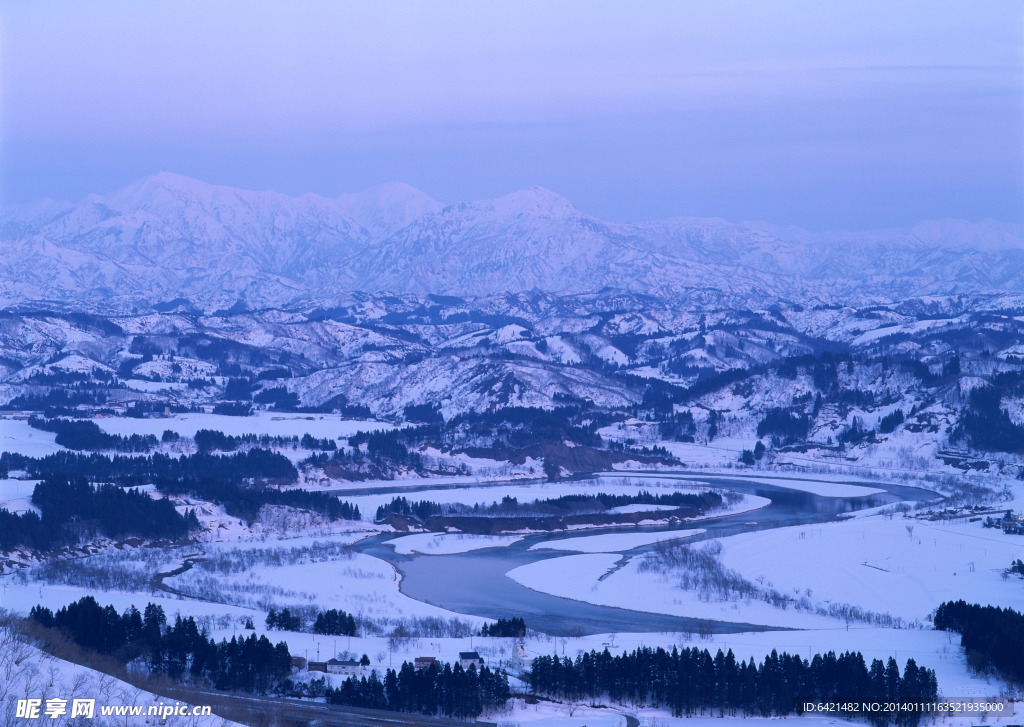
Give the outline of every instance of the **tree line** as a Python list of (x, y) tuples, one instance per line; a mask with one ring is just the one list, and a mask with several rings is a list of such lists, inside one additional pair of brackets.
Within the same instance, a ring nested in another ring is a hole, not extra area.
[[(1015, 423), (1002, 405), (1003, 389), (997, 386), (985, 386), (972, 389), (966, 406), (963, 410), (958, 423), (950, 439), (966, 439), (971, 446), (981, 450), (1017, 453), (1024, 452), (1024, 426)], [(1012, 382), (1004, 382), (1004, 388), (1013, 390)]]
[(980, 671), (994, 670), (1008, 681), (1017, 685), (1024, 685), (1024, 615), (1012, 609), (972, 604), (960, 600), (941, 603), (934, 617), (935, 629), (951, 631), (961, 634), (961, 644), (965, 649), (968, 662), (972, 667)]
[(389, 464), (401, 467), (408, 467), (419, 471), (422, 467), (422, 459), (419, 454), (413, 451), (401, 441), (407, 436), (400, 428), (390, 431), (358, 432), (348, 438), (349, 446), (357, 451), (365, 442), (367, 458), (378, 464)]
[[(326, 635), (357, 636), (357, 626), (354, 616), (339, 609), (329, 609), (317, 613), (312, 625), (312, 633)], [(279, 611), (272, 608), (268, 613), (265, 623), (267, 628), (289, 631), (299, 632), (304, 630), (303, 618), (297, 613), (293, 613), (290, 609), (284, 608)]]
[(375, 517), (376, 521), (381, 521), (390, 515), (413, 516), (423, 522), (432, 515), (443, 513), (443, 508), (441, 504), (429, 500), (417, 501), (410, 501), (403, 496), (395, 496), (390, 502), (384, 505), (378, 506)]
[(905, 420), (904, 412), (900, 407), (889, 414), (882, 417), (879, 424), (879, 433), (886, 434), (893, 432), (898, 425), (902, 424)]
[[(859, 652), (817, 654), (810, 661), (774, 650), (760, 662), (737, 660), (731, 649), (712, 656), (707, 649), (689, 648), (670, 650), (646, 647), (614, 657), (608, 650), (587, 652), (574, 659), (548, 655), (534, 658), (529, 677), (530, 688), (535, 692), (570, 700), (605, 698), (615, 702), (670, 709), (674, 717), (691, 716), (713, 710), (732, 716), (741, 715), (782, 716), (801, 713), (806, 702), (828, 702), (931, 703), (937, 698), (937, 683), (934, 671), (919, 666), (909, 658), (902, 673), (893, 657), (886, 664), (875, 658), (869, 667)], [(879, 727), (894, 722), (902, 727), (916, 727), (922, 712), (874, 712), (869, 719)]]
[(279, 490), (262, 484), (242, 485), (231, 481), (206, 477), (188, 479), (154, 478), (153, 483), (160, 492), (177, 495), (186, 494), (221, 505), (229, 515), (240, 518), (251, 524), (258, 518), (261, 509), (266, 505), (292, 507), (318, 513), (333, 521), (340, 519), (351, 520), (361, 520), (361, 513), (357, 506), (324, 492), (313, 492), (302, 489)]
[(152, 673), (164, 673), (176, 680), (189, 679), (208, 683), (217, 689), (267, 693), (291, 673), (290, 656), (286, 642), (274, 645), (264, 636), (233, 637), (230, 641), (223, 639), (218, 643), (199, 629), (192, 617), (178, 617), (169, 625), (161, 606), (149, 603), (142, 614), (134, 606), (120, 614), (111, 606), (101, 607), (93, 597), (87, 596), (54, 612), (40, 604), (32, 608), (29, 617), (44, 627), (58, 630), (78, 645), (115, 658), (124, 663), (142, 658)]
[(329, 609), (326, 611), (318, 613), (313, 625), (313, 634), (355, 636), (357, 629), (354, 616), (339, 609)]
[(504, 705), (510, 696), (508, 678), (504, 670), (492, 670), (485, 665), (478, 671), (474, 665), (465, 671), (459, 663), (440, 666), (437, 662), (428, 667), (417, 670), (410, 662), (404, 662), (400, 670), (388, 669), (382, 681), (374, 670), (368, 677), (346, 679), (338, 689), (326, 688), (327, 703), (404, 712), (416, 712), (428, 715), (438, 714), (459, 719), (469, 719)]
[(66, 409), (80, 405), (93, 406), (99, 406), (107, 401), (107, 392), (103, 389), (95, 388), (82, 388), (86, 385), (75, 385), (73, 389), (54, 388), (45, 394), (24, 394), (14, 397), (4, 405), (5, 409), (20, 411), (42, 411), (53, 406)]
[(192, 530), (201, 527), (193, 509), (181, 515), (169, 500), (153, 498), (134, 489), (124, 489), (112, 484), (91, 485), (82, 477), (71, 479), (51, 475), (34, 487), (31, 502), (41, 513), (30, 512), (15, 514), (0, 508), (0, 551), (20, 546), (43, 551), (67, 545), (75, 545), (98, 534), (113, 538), (131, 536), (174, 539), (184, 537)]
[(254, 448), (243, 452), (227, 455), (198, 454), (175, 457), (160, 453), (144, 456), (114, 456), (63, 451), (37, 458), (18, 453), (0, 452), (0, 468), (11, 470), (25, 470), (31, 477), (42, 478), (53, 475), (84, 477), (91, 481), (116, 482), (123, 485), (138, 485), (147, 484), (158, 478), (179, 479), (190, 478), (209, 478), (238, 483), (262, 481), (295, 482), (299, 476), (295, 467), (285, 455), (260, 448)]
[(719, 492), (707, 491), (700, 493), (689, 493), (677, 491), (659, 494), (654, 494), (647, 490), (642, 490), (632, 495), (624, 494), (618, 495), (603, 493), (591, 495), (568, 495), (534, 501), (533, 506), (550, 507), (569, 510), (590, 508), (596, 505), (605, 509), (634, 504), (655, 505), (666, 505), (707, 509), (722, 506), (722, 497)]
[(266, 627), (271, 630), (300, 631), (302, 624), (299, 614), (294, 614), (287, 608), (282, 609), (281, 611), (271, 608), (266, 618)]
[(433, 515), (518, 516), (526, 514), (535, 514), (539, 516), (562, 515), (590, 512), (601, 512), (625, 505), (637, 504), (652, 505), (668, 505), (681, 508), (690, 507), (702, 512), (721, 506), (724, 499), (720, 493), (711, 491), (696, 494), (676, 491), (657, 495), (645, 490), (633, 495), (600, 493), (589, 495), (567, 495), (554, 498), (536, 499), (529, 503), (520, 503), (516, 497), (507, 495), (492, 504), (438, 503), (429, 500), (409, 501), (403, 496), (396, 496), (389, 503), (379, 506), (376, 512), (376, 520), (381, 521), (390, 515), (413, 516), (424, 522)]
[(810, 419), (806, 414), (793, 412), (783, 408), (769, 408), (757, 426), (756, 432), (758, 439), (767, 435), (777, 435), (787, 442), (806, 439), (811, 424)]
[(451, 430), (459, 430), (470, 438), (493, 433), (496, 439), (514, 448), (524, 448), (531, 445), (551, 442), (568, 441), (581, 446), (602, 447), (603, 441), (597, 430), (605, 424), (594, 417), (582, 406), (570, 405), (546, 409), (531, 407), (505, 407), (492, 411), (463, 413), (453, 418), (447, 428)]
[(206, 453), (216, 451), (225, 452), (234, 451), (245, 445), (258, 445), (262, 447), (298, 445), (305, 449), (316, 450), (333, 450), (337, 448), (336, 442), (330, 438), (319, 439), (306, 432), (302, 437), (264, 434), (254, 434), (228, 435), (219, 430), (201, 429), (194, 434), (194, 440), (199, 453)]
[[(110, 508), (88, 506), (83, 512), (97, 512), (105, 526), (100, 531), (113, 537), (121, 533), (177, 538), (172, 504), (142, 495), (137, 500), (114, 496), (125, 488), (153, 484), (160, 492), (171, 495), (187, 494), (222, 505), (228, 514), (253, 523), (264, 505), (285, 506), (317, 512), (332, 520), (361, 520), (359, 508), (330, 494), (299, 489), (281, 490), (267, 486), (268, 482), (283, 483), (296, 481), (298, 471), (284, 455), (255, 447), (244, 452), (221, 456), (199, 454), (174, 457), (159, 453), (147, 456), (112, 456), (64, 451), (38, 458), (7, 452), (0, 454), (0, 471), (25, 470), (31, 476), (46, 479), (103, 482), (96, 490)], [(31, 513), (20, 515), (0, 514), (0, 523), (9, 524), (7, 538), (0, 531), (0, 545), (9, 542), (47, 548), (45, 532), (54, 530)], [(132, 526), (132, 517), (144, 525)], [(140, 530), (147, 522), (153, 527)]]
[(484, 637), (513, 637), (511, 638), (524, 637), (526, 634), (526, 627), (524, 619), (517, 617), (513, 617), (509, 619), (500, 618), (495, 622), (491, 624), (484, 624), (481, 628), (480, 635)]
[(158, 444), (157, 438), (153, 435), (134, 434), (127, 436), (105, 433), (94, 421), (58, 418), (52, 419), (44, 419), (33, 416), (28, 419), (28, 425), (38, 430), (56, 433), (55, 442), (59, 445), (73, 450), (134, 452), (148, 452)]
[(497, 449), (512, 457), (519, 456), (507, 450), (520, 450), (550, 443), (566, 441), (580, 446), (601, 447), (604, 442), (596, 430), (607, 424), (608, 415), (575, 405), (546, 409), (531, 407), (505, 407), (492, 411), (462, 413), (447, 421), (425, 409), (415, 408), (409, 412), (428, 422), (423, 425), (383, 431), (360, 431), (349, 437), (348, 442), (354, 449), (366, 444), (368, 458), (379, 463), (389, 463), (419, 469), (422, 465), (421, 458), (414, 450), (422, 444), (430, 444), (446, 451), (477, 448), (480, 442), (486, 442), (488, 447)]

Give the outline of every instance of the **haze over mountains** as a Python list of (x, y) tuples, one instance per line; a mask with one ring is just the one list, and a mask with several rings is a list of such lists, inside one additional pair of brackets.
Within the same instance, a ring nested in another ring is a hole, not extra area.
[(782, 299), (800, 303), (843, 302), (858, 304), (887, 302), (912, 296), (1024, 291), (1024, 231), (1021, 226), (996, 222), (928, 221), (905, 230), (819, 233), (761, 223), (732, 223), (717, 219), (682, 218), (637, 224), (607, 222), (582, 213), (567, 200), (544, 188), (532, 188), (491, 200), (443, 205), (407, 184), (393, 183), (333, 199), (311, 194), (298, 197), (212, 185), (176, 174), (160, 173), (105, 197), (93, 195), (76, 204), (47, 201), (4, 211), (0, 218), (0, 304), (8, 306), (41, 303), (101, 309), (131, 309), (182, 298), (212, 310), (242, 301), (251, 308), (327, 303), (344, 299), (354, 291), (475, 296), (536, 290), (555, 293), (582, 293), (608, 288), (694, 302), (749, 306)]

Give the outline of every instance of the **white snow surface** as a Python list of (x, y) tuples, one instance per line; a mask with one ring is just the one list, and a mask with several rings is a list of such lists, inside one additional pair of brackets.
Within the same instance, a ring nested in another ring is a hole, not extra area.
[(29, 426), (26, 419), (22, 418), (0, 417), (0, 452), (14, 452), (34, 457), (40, 457), (64, 450), (55, 443), (55, 433), (38, 430)]
[(514, 568), (507, 573), (508, 577), (531, 589), (563, 597), (604, 605), (655, 613), (791, 628), (832, 628), (837, 623), (834, 619), (791, 610), (781, 611), (760, 600), (736, 601), (706, 601), (698, 592), (680, 590), (674, 578), (637, 570), (641, 558), (631, 556), (623, 566), (619, 553), (594, 553), (559, 557), (536, 562)]
[[(263, 308), (311, 296), (342, 297), (354, 290), (463, 295), (488, 295), (522, 291), (577, 292), (607, 288), (659, 295), (684, 294), (728, 298), (749, 306), (775, 298), (810, 301), (890, 299), (925, 295), (1020, 290), (1021, 280), (1013, 255), (1023, 237), (1019, 225), (992, 222), (930, 221), (908, 229), (859, 232), (813, 232), (763, 223), (732, 223), (718, 219), (679, 218), (643, 223), (608, 222), (586, 215), (552, 191), (534, 187), (497, 198), (442, 206), (408, 185), (391, 184), (334, 200), (311, 194), (298, 197), (219, 186), (169, 173), (158, 173), (104, 197), (91, 196), (74, 205), (32, 205), (0, 212), (0, 296), (10, 302), (44, 299), (86, 305), (104, 301), (115, 291), (134, 301), (187, 299), (213, 310), (243, 299)], [(657, 323), (635, 315), (611, 322), (618, 329), (654, 331)], [(596, 350), (597, 356), (624, 358), (624, 353)], [(981, 256), (989, 266), (972, 262)]]
[(172, 727), (244, 727), (215, 715), (205, 716), (171, 717), (163, 720), (156, 717), (101, 717), (101, 706), (141, 706), (147, 709), (151, 706), (173, 705), (175, 701), (138, 688), (131, 684), (80, 665), (56, 658), (19, 639), (8, 626), (0, 626), (0, 673), (3, 677), (0, 687), (0, 723), (10, 726), (36, 724), (68, 724), (66, 716), (52, 719), (45, 716), (32, 720), (16, 717), (18, 699), (41, 699), (44, 710), (48, 699), (66, 699), (66, 714), (70, 714), (74, 699), (95, 699), (93, 720), (83, 719), (74, 723), (103, 725), (124, 724), (127, 719), (131, 725), (160, 724)]
[[(805, 492), (821, 496), (843, 498), (867, 496), (885, 491), (870, 483), (854, 484), (849, 482), (849, 477), (845, 475), (832, 475), (824, 474), (808, 476), (789, 475), (777, 477), (765, 476), (751, 476), (742, 474), (722, 473), (727, 477), (734, 477), (739, 480), (769, 484), (777, 487)], [(673, 480), (700, 482), (691, 475), (673, 475), (669, 473), (637, 473), (630, 473), (630, 477), (638, 479), (648, 478), (656, 480)], [(598, 473), (597, 477), (622, 477), (622, 472)]]
[(817, 479), (811, 480), (790, 477), (754, 477), (745, 479), (782, 488), (796, 490), (826, 497), (844, 498), (861, 497), (884, 492), (884, 490), (876, 487)]
[[(1021, 553), (1021, 546), (1013, 536), (972, 523), (931, 522), (876, 514), (839, 522), (763, 530), (715, 540), (722, 545), (721, 564), (747, 580), (818, 606), (853, 604), (865, 610), (923, 624), (941, 601), (961, 599), (1024, 610), (1024, 592), (1017, 577), (1003, 579), (1003, 572)], [(511, 570), (508, 576), (533, 589), (577, 599), (638, 610), (798, 628), (821, 627), (833, 620), (807, 610), (773, 608), (762, 600), (718, 601), (679, 588), (675, 576), (639, 570), (640, 557), (629, 558), (623, 566), (614, 555), (591, 554), (569, 556), (537, 562)]]
[[(806, 655), (831, 650), (859, 649), (867, 659), (896, 656), (901, 665), (909, 657), (937, 672), (942, 696), (994, 697), (1003, 687), (971, 673), (955, 637), (928, 629), (890, 629), (843, 623), (803, 611), (774, 609), (762, 601), (718, 603), (678, 589), (671, 578), (637, 571), (638, 558), (617, 554), (636, 546), (640, 538), (695, 534), (695, 530), (666, 533), (615, 533), (549, 541), (546, 546), (588, 546), (593, 553), (557, 557), (512, 570), (510, 576), (531, 588), (588, 601), (649, 611), (789, 627), (797, 630), (727, 634), (701, 638), (679, 634), (603, 634), (563, 640), (531, 635), (525, 642), (527, 657), (564, 651), (570, 655), (608, 645), (614, 653), (646, 645), (733, 649), (738, 658), (761, 658), (773, 648)], [(1007, 566), (1017, 539), (973, 524), (934, 523), (873, 515), (841, 522), (757, 532), (721, 539), (723, 563), (749, 579), (760, 577), (783, 592), (812, 590), (814, 601), (849, 602), (913, 619), (944, 598), (966, 597), (1021, 608), (1020, 581), (1003, 582), (997, 571)], [(398, 592), (397, 574), (389, 564), (361, 553), (332, 560), (281, 565), (262, 564), (230, 574), (192, 571), (168, 580), (168, 585), (185, 590), (216, 586), (230, 603), (178, 599), (164, 593), (108, 591), (69, 586), (46, 586), (4, 578), (2, 606), (21, 614), (40, 601), (55, 609), (88, 594), (121, 610), (153, 601), (161, 604), (171, 619), (178, 613), (200, 617), (217, 639), (239, 633), (248, 617), (273, 641), (286, 640), (293, 654), (324, 657), (368, 655), (378, 671), (424, 654), (454, 661), (459, 651), (477, 649), (491, 666), (521, 667), (509, 639), (416, 638), (392, 647), (385, 636), (335, 637), (265, 630), (266, 605), (331, 607), (374, 618), (429, 616), (460, 619), (478, 626), (482, 620), (416, 601)], [(540, 725), (625, 724), (621, 711), (578, 707), (570, 718), (564, 705), (519, 705), (510, 712), (490, 717), (509, 724)], [(319, 542), (350, 543), (367, 533), (357, 532), (284, 538), (269, 533), (256, 539), (246, 530), (222, 530), (228, 541), (194, 546), (211, 556), (233, 552), (306, 547)], [(410, 552), (459, 552), (513, 543), (519, 538), (418, 534), (395, 539)], [(618, 484), (603, 478), (585, 485), (606, 492), (611, 484), (626, 489), (708, 485), (671, 479), (661, 482), (618, 475)], [(642, 724), (675, 725), (663, 710), (639, 710)], [(188, 550), (168, 551), (161, 571), (173, 567)], [(577, 483), (553, 483), (545, 494), (576, 491)], [(800, 718), (808, 725), (834, 724), (827, 717)], [(949, 573), (925, 570), (934, 565), (947, 567)], [(489, 501), (499, 490), (481, 488)]]
[[(671, 717), (668, 711), (649, 708), (638, 709), (607, 706), (592, 706), (583, 702), (560, 703), (544, 702), (534, 705), (528, 705), (522, 700), (517, 700), (511, 715), (499, 715), (501, 727), (533, 727), (537, 725), (553, 725), (559, 727), (627, 727), (626, 713), (638, 719), (640, 727), (721, 727), (723, 719), (717, 712), (687, 717)], [(851, 721), (837, 716), (833, 717), (806, 713), (799, 716), (794, 714), (784, 717), (741, 717), (744, 727), (779, 727), (783, 722), (793, 727), (845, 727), (866, 725), (866, 722)], [(960, 716), (943, 716), (925, 724), (941, 727), (965, 727), (965, 719)], [(1020, 718), (1012, 715), (996, 716), (991, 714), (984, 720), (984, 724), (999, 725), (1013, 724)]]
[(610, 508), (607, 512), (617, 514), (627, 514), (641, 512), (654, 512), (677, 509), (676, 506), (670, 505), (644, 504), (629, 504)]
[(31, 503), (31, 497), (35, 486), (40, 480), (1, 479), (0, 484), (0, 507), (8, 510), (13, 513), (18, 513), (36, 509)]
[(961, 599), (1024, 610), (1024, 590), (1018, 577), (1004, 581), (1001, 572), (1024, 553), (1020, 537), (1005, 535), (997, 529), (984, 529), (977, 523), (949, 523), (875, 516), (836, 523), (789, 527), (743, 534), (721, 539), (723, 564), (744, 574), (750, 581), (762, 576), (782, 592), (811, 589), (816, 599), (857, 604), (865, 608), (922, 621), (943, 601)]
[(161, 436), (164, 430), (172, 430), (185, 437), (194, 437), (197, 430), (204, 429), (216, 430), (231, 435), (253, 434), (276, 436), (299, 436), (308, 433), (315, 437), (335, 439), (349, 436), (359, 431), (372, 431), (393, 429), (395, 425), (369, 420), (353, 420), (330, 414), (288, 414), (258, 410), (252, 416), (240, 417), (206, 413), (187, 413), (175, 414), (168, 418), (139, 419), (128, 417), (110, 417), (94, 419), (95, 423), (107, 433), (127, 436), (133, 434)]
[(429, 555), (443, 555), (469, 552), (486, 548), (503, 547), (521, 540), (523, 536), (501, 536), (479, 535), (460, 533), (419, 533), (390, 540), (386, 543), (395, 548), (396, 553), (408, 555), (413, 553)]
[(692, 537), (707, 532), (703, 529), (662, 532), (622, 533), (614, 533), (546, 541), (532, 546), (531, 550), (545, 549), (550, 550), (573, 551), (583, 553), (619, 553), (650, 544), (667, 540)]

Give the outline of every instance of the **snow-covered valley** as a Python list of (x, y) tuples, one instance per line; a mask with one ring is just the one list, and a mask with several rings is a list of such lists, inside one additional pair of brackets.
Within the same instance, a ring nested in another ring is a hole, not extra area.
[[(39, 604), (56, 613), (89, 597), (121, 614), (156, 603), (171, 623), (191, 617), (212, 641), (264, 636), (309, 662), (362, 660), (361, 677), (428, 656), (454, 665), (462, 652), (477, 652), (489, 668), (506, 670), (514, 697), (481, 717), (501, 724), (673, 724), (672, 711), (638, 703), (530, 695), (534, 658), (642, 648), (732, 650), (736, 659), (764, 659), (775, 649), (811, 662), (817, 653), (859, 651), (867, 663), (892, 658), (934, 670), (941, 698), (1011, 698), (1019, 687), (973, 660), (954, 633), (934, 628), (936, 608), (960, 600), (1022, 611), (1024, 597), (1016, 519), (1024, 508), (1024, 400), (1021, 388), (1024, 306), (1014, 294), (924, 298), (867, 306), (690, 309), (640, 296), (530, 294), (471, 299), (361, 295), (332, 310), (303, 306), (206, 314), (185, 308), (118, 315), (11, 309), (0, 322), (0, 510), (7, 511), (0, 606), (18, 620)], [(62, 496), (87, 504), (110, 484), (153, 504), (154, 531), (59, 506)], [(323, 701), (324, 688), (342, 689), (346, 676), (296, 666), (279, 692)], [(315, 633), (317, 620), (333, 609), (354, 619), (344, 633)], [(522, 636), (481, 635), (483, 627), (514, 617), (526, 622)], [(986, 723), (1013, 724), (1013, 715), (988, 713)], [(818, 714), (798, 718), (815, 726), (832, 718)]]

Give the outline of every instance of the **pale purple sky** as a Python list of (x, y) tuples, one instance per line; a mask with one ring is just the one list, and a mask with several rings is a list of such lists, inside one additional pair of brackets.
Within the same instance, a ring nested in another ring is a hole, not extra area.
[(608, 219), (635, 220), (684, 215), (765, 220), (814, 228), (903, 226), (922, 219), (952, 217), (1024, 222), (1024, 3), (1019, 0), (938, 0), (583, 2), (553, 0), (501, 2), (260, 2), (252, 0), (150, 2), (0, 1), (0, 202), (24, 202), (44, 196), (74, 200), (164, 170), (247, 188), (336, 195), (391, 180), (406, 181), (444, 202), (492, 197), (535, 184), (565, 195), (583, 211)]

